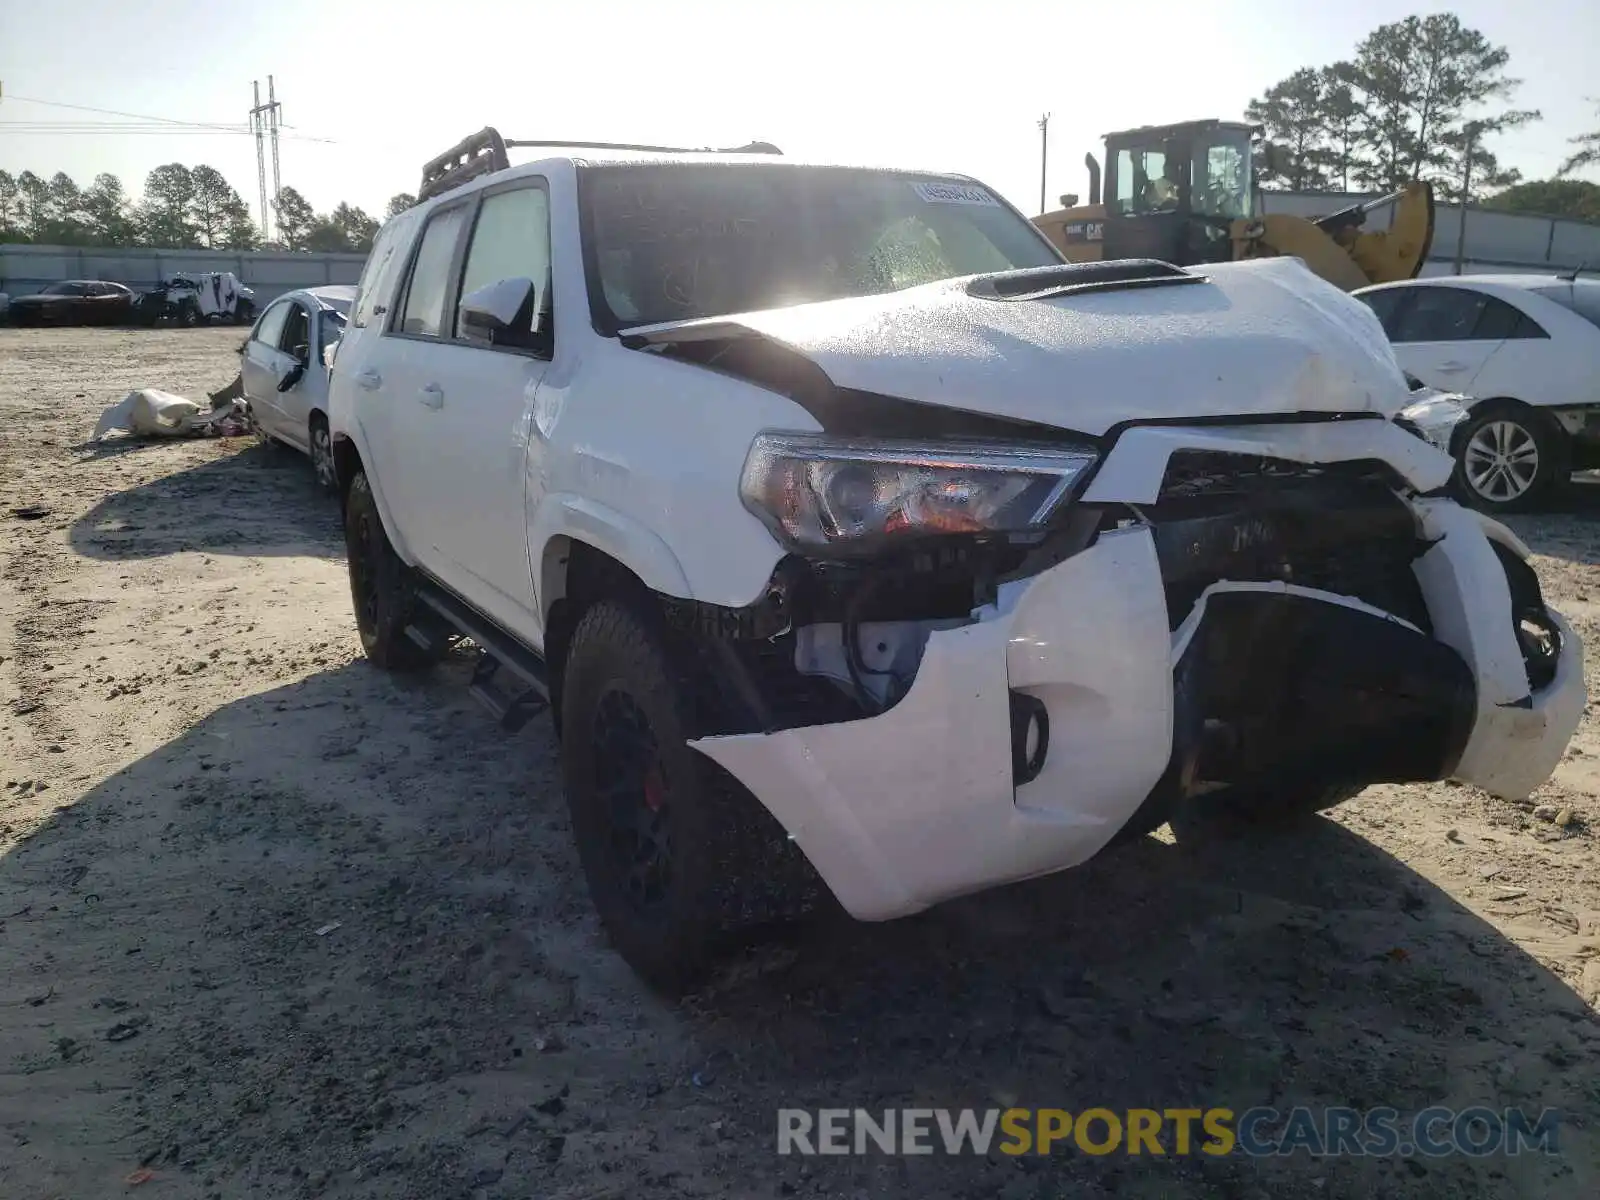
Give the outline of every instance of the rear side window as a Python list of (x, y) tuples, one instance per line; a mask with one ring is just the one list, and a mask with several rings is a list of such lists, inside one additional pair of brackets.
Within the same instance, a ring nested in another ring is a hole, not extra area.
[(1405, 294), (1404, 289), (1389, 289), (1362, 294), (1358, 298), (1369, 306), (1387, 331), (1392, 334), (1394, 317)]
[(1577, 283), (1560, 287), (1540, 288), (1534, 289), (1536, 293), (1554, 301), (1600, 328), (1600, 288), (1590, 284)]
[(464, 205), (435, 212), (424, 231), (407, 285), (403, 312), (396, 327), (398, 332), (414, 336), (438, 337), (445, 325), (445, 309), (450, 289), (450, 271), (464, 218), (468, 209)]
[[(548, 194), (542, 187), (532, 186), (487, 195), (482, 202), (466, 258), (460, 295), (464, 297), (478, 289), (507, 279), (526, 278), (535, 284), (535, 300), (528, 313), (527, 328), (518, 331), (531, 335), (533, 313), (543, 314), (539, 331), (548, 345), (550, 270), (549, 212)], [(459, 336), (459, 319), (452, 323), (454, 335)]]
[(1398, 343), (1460, 341), (1473, 339), (1476, 326), (1489, 298), (1479, 293), (1462, 288), (1448, 287), (1421, 287), (1412, 289), (1411, 302), (1400, 314), (1390, 337)]
[(1510, 304), (1497, 298), (1485, 296), (1485, 305), (1473, 334), (1474, 340), (1494, 340), (1524, 338), (1536, 338), (1549, 336), (1537, 323)]
[(394, 260), (398, 251), (405, 242), (403, 234), (412, 227), (413, 221), (398, 217), (380, 230), (360, 277), (356, 299), (352, 309), (352, 325), (363, 328), (386, 301), (387, 295), (392, 291), (395, 272)]

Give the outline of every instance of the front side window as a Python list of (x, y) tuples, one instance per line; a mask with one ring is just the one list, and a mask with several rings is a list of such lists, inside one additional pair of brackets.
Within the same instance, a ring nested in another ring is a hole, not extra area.
[[(485, 196), (478, 214), (464, 267), (460, 295), (464, 298), (480, 288), (508, 279), (525, 278), (533, 282), (536, 292), (526, 315), (526, 327), (512, 332), (532, 336), (534, 315), (538, 313), (540, 334), (547, 342), (550, 329), (548, 308), (551, 272), (548, 193), (540, 186), (526, 186)], [(458, 313), (455, 336), (460, 336)]]
[(1480, 293), (1457, 287), (1419, 287), (1414, 289), (1410, 303), (1401, 314), (1392, 336), (1393, 341), (1403, 343), (1455, 341), (1471, 340), (1480, 316), (1488, 298)]
[(252, 334), (253, 340), (275, 348), (279, 345), (280, 339), (290, 312), (295, 306), (292, 301), (280, 301), (267, 309), (260, 318)]
[(1395, 316), (1406, 294), (1405, 289), (1387, 289), (1360, 294), (1356, 297), (1372, 309), (1387, 333), (1392, 337), (1395, 327)]
[(847, 297), (873, 295), (953, 277), (1060, 263), (1060, 258), (1037, 230), (984, 186), (960, 181), (874, 171), (709, 163), (671, 166), (648, 164), (586, 168), (580, 178), (580, 200), (591, 303), (597, 326), (609, 334), (628, 326), (723, 315)]
[(444, 327), (445, 306), (448, 298), (450, 269), (459, 235), (467, 210), (464, 205), (435, 212), (424, 231), (407, 286), (404, 309), (397, 327), (399, 333), (436, 338)]
[(280, 349), (294, 357), (303, 360), (309, 355), (309, 321), (305, 308), (298, 304), (291, 304), (278, 344)]
[(41, 294), (60, 296), (80, 296), (85, 294), (85, 285), (77, 282), (61, 282), (46, 287)]

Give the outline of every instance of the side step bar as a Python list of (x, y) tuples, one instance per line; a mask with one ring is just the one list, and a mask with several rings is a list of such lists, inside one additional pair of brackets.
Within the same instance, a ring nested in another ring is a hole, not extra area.
[[(425, 582), (418, 588), (417, 599), (435, 614), (443, 625), (470, 639), (481, 651), (469, 690), (504, 729), (516, 731), (549, 707), (549, 687), (543, 658), (497, 630), (494, 625), (471, 608)], [(406, 636), (427, 650), (437, 644), (437, 633), (416, 624), (406, 627)]]

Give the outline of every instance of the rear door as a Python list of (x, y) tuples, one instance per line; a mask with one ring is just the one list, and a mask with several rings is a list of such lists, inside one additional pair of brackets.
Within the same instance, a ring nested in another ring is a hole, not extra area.
[[(553, 356), (555, 315), (551, 305), (550, 205), (547, 181), (531, 176), (484, 191), (474, 219), (447, 331), (450, 340), (434, 359), (439, 371), (423, 383), (439, 387), (431, 426), (435, 435), (429, 448), (439, 486), (431, 505), (440, 519), (440, 551), (452, 563), (451, 582), (473, 603), (504, 623), (527, 628), (535, 609), (525, 507), (529, 472), (541, 469), (536, 459), (544, 443), (528, 434), (535, 397)], [(489, 339), (464, 329), (459, 318), (459, 300), (486, 286), (518, 278), (530, 281), (534, 291), (512, 328)]]
[(1417, 285), (1397, 290), (1406, 293), (1388, 322), (1392, 347), (1401, 366), (1435, 388), (1475, 395), (1474, 382), (1481, 369), (1504, 340), (1492, 321), (1487, 323), (1479, 337), (1479, 321), (1489, 307), (1490, 297), (1467, 288), (1441, 285)]
[(1503, 299), (1485, 295), (1486, 305), (1477, 325), (1475, 336), (1479, 342), (1497, 338), (1496, 348), (1480, 369), (1473, 382), (1473, 394), (1479, 398), (1513, 398), (1539, 407), (1573, 402), (1570, 372), (1563, 372), (1561, 358), (1550, 335), (1538, 321)]
[[(449, 345), (461, 258), (476, 196), (432, 210), (416, 241), (390, 311), (373, 319), (384, 321), (384, 334), (351, 367), (351, 381), (364, 393), (361, 404), (362, 427), (376, 458), (377, 487), (412, 559), (439, 575), (449, 563), (439, 548), (449, 535), (438, 499), (449, 486), (435, 449), (444, 424), (439, 361)], [(342, 359), (335, 370), (346, 369)]]

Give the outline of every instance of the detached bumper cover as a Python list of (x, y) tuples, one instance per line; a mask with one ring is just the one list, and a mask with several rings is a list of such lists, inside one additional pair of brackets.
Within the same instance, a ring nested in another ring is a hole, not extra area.
[[(1149, 823), (1152, 803), (1204, 789), (1208, 779), (1272, 787), (1454, 777), (1506, 796), (1523, 796), (1551, 775), (1577, 725), (1585, 703), (1581, 645), (1567, 624), (1551, 613), (1561, 646), (1548, 683), (1534, 689), (1517, 634), (1507, 573), (1489, 539), (1520, 546), (1504, 528), (1445, 500), (1413, 504), (1425, 550), (1411, 566), (1430, 630), (1351, 596), (1282, 582), (1219, 582), (1207, 588), (1180, 622), (1171, 619), (1156, 539), (1147, 525), (1105, 533), (1091, 548), (1032, 578), (1007, 585), (970, 625), (931, 634), (914, 684), (900, 704), (872, 718), (761, 734), (708, 737), (692, 743), (745, 784), (788, 830), (847, 910), (860, 919), (891, 919), (961, 894), (1070, 867), (1098, 853), (1123, 829)], [(1015, 785), (1011, 693), (1035, 697), (1048, 715), (1048, 749), (1037, 777)], [(1162, 431), (1151, 441), (1193, 446), (1210, 436), (1200, 430)], [(1154, 495), (1149, 466), (1123, 463), (1130, 482)], [(1373, 456), (1370, 443), (1349, 455)]]

